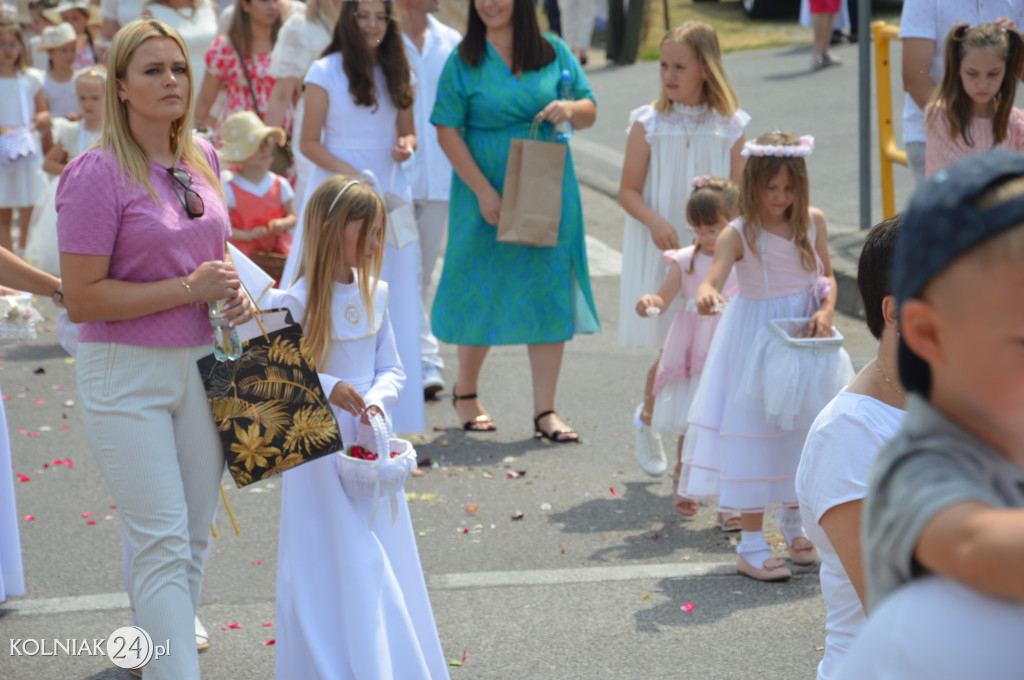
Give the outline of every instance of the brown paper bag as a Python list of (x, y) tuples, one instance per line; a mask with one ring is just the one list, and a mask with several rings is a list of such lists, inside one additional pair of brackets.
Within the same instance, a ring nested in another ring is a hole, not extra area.
[(564, 167), (566, 158), (566, 145), (557, 143), (536, 140), (536, 123), (531, 131), (531, 139), (512, 139), (510, 146), (503, 191), (497, 237), (498, 242), (541, 247), (553, 247), (557, 245), (560, 221)]

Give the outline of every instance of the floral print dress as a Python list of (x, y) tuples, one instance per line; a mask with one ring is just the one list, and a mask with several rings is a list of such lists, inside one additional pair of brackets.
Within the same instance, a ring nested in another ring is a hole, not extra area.
[[(207, 51), (205, 57), (207, 72), (224, 82), (226, 86), (226, 105), (217, 125), (218, 130), (229, 115), (242, 111), (254, 111), (262, 118), (267, 110), (275, 80), (269, 73), (271, 61), (271, 51), (244, 56), (244, 67), (249, 77), (248, 82), (240, 64), (239, 55), (226, 35), (219, 35)], [(285, 118), (283, 126), (287, 132), (291, 133), (292, 121), (290, 115)], [(250, 93), (249, 81), (253, 85)], [(253, 93), (256, 100), (254, 108)]]

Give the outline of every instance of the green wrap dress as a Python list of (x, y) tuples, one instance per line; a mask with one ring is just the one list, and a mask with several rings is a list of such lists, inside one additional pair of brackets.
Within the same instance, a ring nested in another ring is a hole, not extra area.
[[(590, 286), (580, 194), (572, 157), (568, 152), (562, 186), (562, 207), (558, 244), (550, 248), (498, 243), (495, 228), (483, 219), (474, 193), (455, 173), (451, 184), (448, 240), (443, 271), (432, 310), (433, 332), (443, 341), (454, 344), (477, 346), (563, 342), (577, 333), (592, 333), (600, 330)], [(453, 52), (442, 73), (431, 123), (462, 130), (462, 135), (479, 168), (498, 192), (502, 192), (510, 142), (516, 138), (529, 138), (533, 117), (558, 96), (561, 70), (569, 70), (575, 99), (595, 99), (581, 67), (566, 45), (554, 35), (543, 34), (556, 50), (556, 60), (538, 70), (523, 72), (517, 80), (489, 42), (477, 68), (471, 67)], [(543, 138), (552, 139), (551, 124), (543, 124)]]

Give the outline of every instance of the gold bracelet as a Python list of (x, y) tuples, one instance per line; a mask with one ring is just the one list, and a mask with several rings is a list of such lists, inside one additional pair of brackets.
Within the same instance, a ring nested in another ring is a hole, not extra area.
[(186, 290), (188, 297), (189, 305), (194, 305), (193, 297), (190, 286), (184, 277), (179, 277), (179, 281)]

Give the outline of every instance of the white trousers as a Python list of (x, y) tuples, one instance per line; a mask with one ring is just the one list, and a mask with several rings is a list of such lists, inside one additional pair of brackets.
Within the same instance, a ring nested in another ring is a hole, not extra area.
[(597, 10), (597, 0), (558, 0), (560, 12), (562, 37), (571, 50), (586, 50), (590, 48)]
[(76, 368), (88, 442), (117, 505), (134, 553), (131, 569), (138, 624), (149, 633), (155, 645), (169, 644), (170, 654), (150, 662), (145, 668), (146, 680), (191, 680), (200, 678), (193, 622), (198, 607), (202, 574), (202, 555), (209, 543), (211, 523), (225, 460), (195, 360), (210, 352), (210, 347), (143, 347), (119, 343), (80, 343)]
[(414, 201), (414, 212), (419, 234), (421, 254), (421, 283), (422, 305), (421, 338), (422, 361), (424, 369), (431, 367), (441, 370), (445, 366), (440, 353), (439, 340), (432, 334), (430, 315), (431, 276), (444, 245), (446, 237), (449, 205), (448, 201), (419, 199)]

